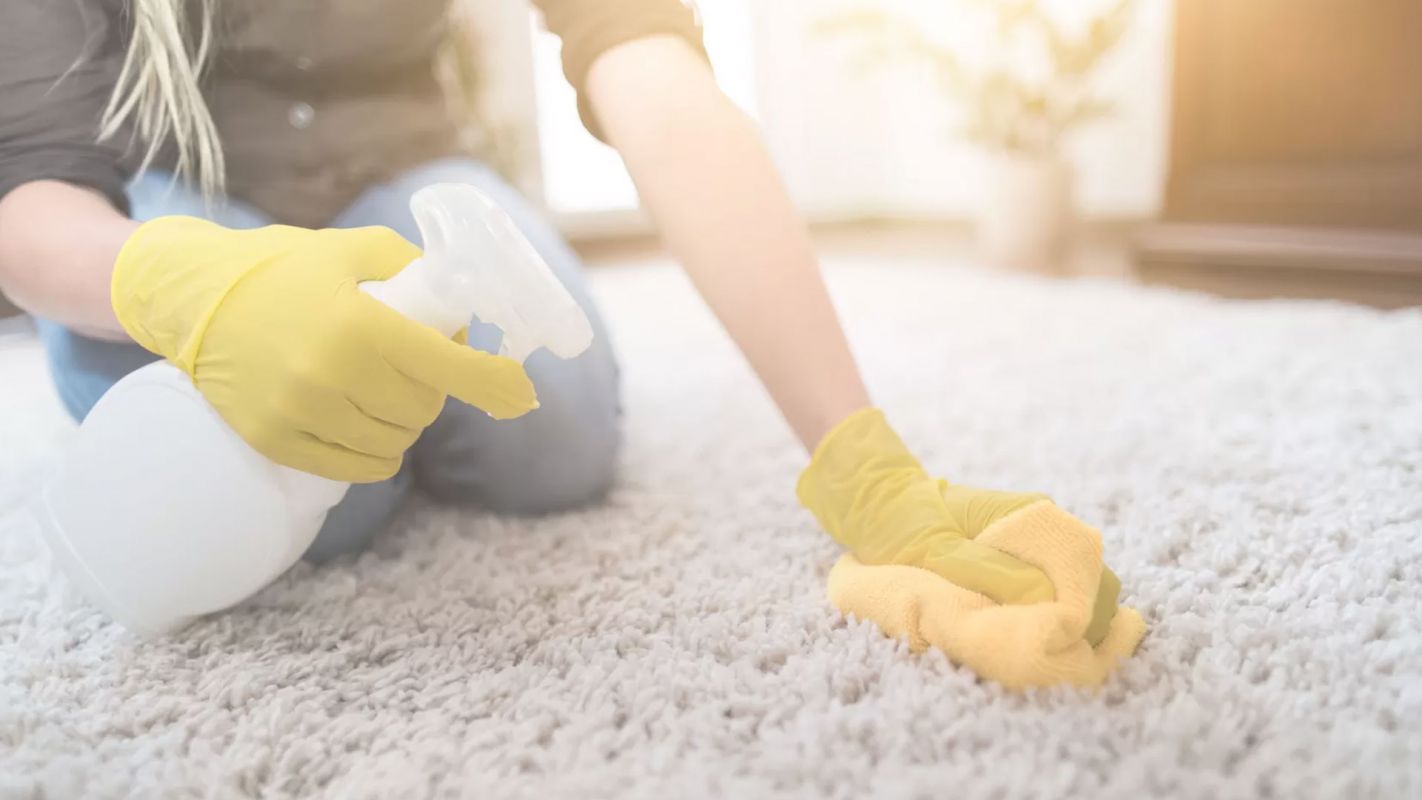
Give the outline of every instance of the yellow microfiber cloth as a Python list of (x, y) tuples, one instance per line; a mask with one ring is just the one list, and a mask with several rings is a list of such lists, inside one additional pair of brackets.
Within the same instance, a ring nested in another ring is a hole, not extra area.
[(843, 613), (874, 621), (887, 635), (906, 638), (915, 653), (933, 645), (962, 665), (1011, 689), (1066, 684), (1082, 687), (1099, 686), (1120, 659), (1133, 653), (1145, 632), (1145, 622), (1134, 609), (1118, 607), (1103, 639), (1093, 648), (1084, 637), (1101, 571), (1102, 546), (1099, 533), (1048, 501), (1040, 501), (994, 523), (975, 540), (1039, 567), (1056, 587), (1056, 600), (1025, 605), (999, 605), (984, 595), (962, 588), (923, 568), (897, 565), (868, 566), (847, 553), (836, 563), (828, 579), (829, 598)]
[(930, 478), (877, 409), (867, 409), (849, 417), (823, 439), (797, 485), (797, 494), (830, 534), (850, 550), (835, 566), (829, 578), (830, 598), (841, 611), (874, 621), (890, 636), (907, 636), (914, 651), (936, 645), (955, 661), (1012, 689), (1059, 684), (1098, 686), (1119, 659), (1132, 653), (1145, 632), (1144, 622), (1134, 610), (1115, 607), (1120, 583), (1103, 564), (1101, 535), (1041, 495), (1000, 492), (953, 485)]

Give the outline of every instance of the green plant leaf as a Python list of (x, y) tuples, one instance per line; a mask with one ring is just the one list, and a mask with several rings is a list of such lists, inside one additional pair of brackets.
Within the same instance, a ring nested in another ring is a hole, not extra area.
[(898, 21), (882, 10), (867, 8), (862, 8), (838, 13), (813, 20), (811, 26), (811, 33), (822, 36), (834, 36), (848, 34), (881, 34), (891, 31)]
[(1086, 97), (1080, 99), (1069, 107), (1061, 116), (1059, 120), (1059, 125), (1063, 131), (1072, 127), (1111, 116), (1114, 112), (1116, 107), (1111, 101), (1094, 97)]
[(892, 14), (876, 9), (858, 9), (815, 20), (811, 31), (820, 36), (852, 36), (862, 39), (864, 49), (853, 62), (858, 69), (868, 69), (881, 66), (893, 60), (918, 61), (931, 67), (940, 86), (950, 94), (960, 95), (964, 92), (965, 80), (964, 70), (955, 54), (947, 48), (929, 40), (915, 24)]
[(1067, 37), (1053, 25), (1050, 30), (1044, 29), (1048, 48), (1055, 69), (1060, 76), (1070, 79), (1079, 79), (1090, 73), (1117, 44), (1129, 27), (1134, 0), (1119, 0), (1114, 5), (1090, 21), (1083, 35), (1074, 39)]
[(895, 61), (930, 66), (944, 96), (963, 105), (966, 122), (953, 133), (985, 146), (1024, 152), (1050, 153), (1069, 129), (1109, 114), (1113, 106), (1104, 100), (1082, 96), (1082, 83), (1107, 53), (1117, 45), (1129, 26), (1135, 0), (1118, 0), (1088, 23), (1083, 35), (1067, 36), (1038, 0), (956, 0), (990, 15), (996, 27), (999, 49), (1034, 40), (1012, 38), (1035, 33), (1052, 66), (1052, 74), (1041, 84), (1030, 82), (1001, 65), (980, 76), (972, 73), (952, 49), (930, 39), (922, 28), (911, 21), (878, 8), (861, 7), (825, 17), (812, 24), (815, 35), (854, 38), (861, 44), (853, 62), (857, 69), (874, 69)]

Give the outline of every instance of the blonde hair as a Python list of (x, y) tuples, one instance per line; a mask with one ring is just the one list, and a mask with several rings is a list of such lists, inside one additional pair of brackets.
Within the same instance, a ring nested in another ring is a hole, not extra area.
[[(214, 43), (215, 0), (198, 0), (195, 45), (186, 0), (127, 0), (134, 27), (119, 75), (100, 122), (99, 141), (109, 140), (130, 125), (144, 148), (139, 173), (149, 167), (170, 137), (176, 152), (175, 173), (196, 183), (205, 199), (212, 200), (224, 191), (225, 163), (218, 131), (202, 93), (200, 81)], [(451, 34), (439, 57), (444, 66), (441, 84), (465, 132), (491, 137), (490, 127), (477, 110), (483, 71), (473, 67), (478, 58), (471, 48), (474, 37), (472, 20), (459, 10), (468, 4), (452, 3)], [(502, 142), (480, 141), (490, 161), (507, 149)]]
[(139, 172), (147, 168), (170, 137), (176, 150), (176, 174), (194, 180), (206, 198), (221, 194), (224, 182), (224, 160), (216, 126), (202, 94), (200, 82), (213, 40), (213, 13), (216, 0), (200, 0), (195, 47), (184, 0), (129, 0), (133, 28), (124, 62), (100, 123), (99, 140), (107, 140), (130, 124), (145, 149)]

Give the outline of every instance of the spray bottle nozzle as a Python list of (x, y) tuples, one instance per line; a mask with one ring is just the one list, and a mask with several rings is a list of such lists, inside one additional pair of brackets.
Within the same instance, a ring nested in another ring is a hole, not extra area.
[(586, 314), (505, 211), (484, 194), (470, 185), (445, 183), (425, 187), (415, 193), (410, 204), (425, 243), (421, 271), (429, 288), (452, 308), (459, 308), (467, 321), (470, 315), (500, 328), (504, 335), (500, 353), (521, 361), (534, 350), (543, 346), (561, 358), (571, 358), (583, 352), (591, 343), (594, 334)]

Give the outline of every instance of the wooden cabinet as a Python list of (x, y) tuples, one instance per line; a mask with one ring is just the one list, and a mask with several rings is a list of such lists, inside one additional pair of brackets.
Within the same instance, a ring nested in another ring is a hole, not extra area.
[(1144, 279), (1240, 296), (1334, 297), (1386, 306), (1422, 304), (1422, 0), (1177, 0), (1169, 180), (1162, 223), (1150, 227), (1139, 240), (1138, 264)]

